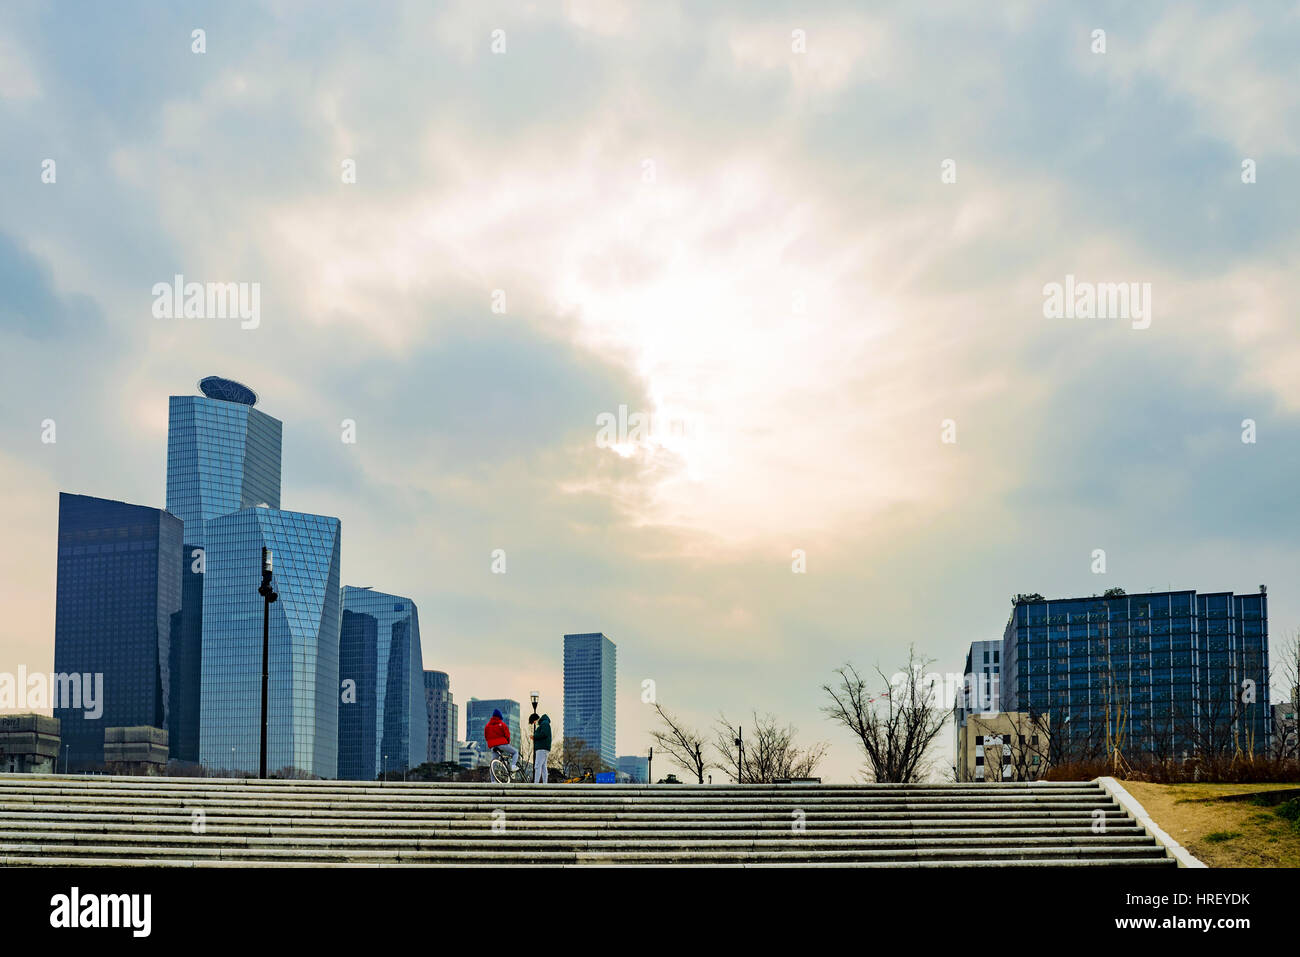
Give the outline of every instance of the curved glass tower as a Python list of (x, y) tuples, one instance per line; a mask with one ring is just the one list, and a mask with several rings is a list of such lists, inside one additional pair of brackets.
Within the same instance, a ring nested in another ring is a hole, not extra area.
[(353, 682), (345, 689), (339, 705), (338, 733), (339, 779), (373, 780), (384, 771), (402, 771), (425, 762), (428, 745), (428, 716), (425, 701), (424, 678), (417, 606), (408, 598), (348, 585), (343, 590), (343, 609), (339, 648), (339, 682)]
[(263, 602), (258, 592), (262, 546), (273, 549), (274, 585), (280, 599), (270, 606), (270, 656), (268, 770), (272, 773), (286, 768), (329, 779), (337, 774), (340, 599), (340, 521), (335, 518), (259, 507), (208, 520), (202, 630), (200, 761), (207, 767), (256, 772), (260, 762), (261, 682)]

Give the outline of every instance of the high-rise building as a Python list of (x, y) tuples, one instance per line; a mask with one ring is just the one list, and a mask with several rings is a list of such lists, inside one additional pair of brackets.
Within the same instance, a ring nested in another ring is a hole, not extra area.
[(447, 673), (439, 671), (427, 670), (423, 672), (426, 709), (428, 720), (428, 735), (426, 760), (432, 763), (455, 762), (457, 758), (455, 707)]
[(60, 493), (58, 536), (55, 628), (55, 673), (76, 676), (77, 701), (65, 699), (72, 688), (72, 677), (58, 690), (63, 700), (51, 702), (60, 725), (67, 766), (103, 763), (104, 728), (120, 726), (168, 727), (168, 710), (171, 703), (169, 663), (172, 622), (180, 614), (182, 526), (178, 518), (162, 510), (83, 495)]
[(258, 593), (262, 547), (272, 549), (275, 588), (280, 600), (270, 605), (270, 654), (268, 771), (290, 767), (322, 778), (336, 777), (338, 752), (341, 525), (337, 518), (255, 507), (205, 521), (206, 570), (203, 596), (200, 737), (200, 760), (206, 767), (256, 771), (260, 758), (262, 635), (263, 599)]
[(1273, 722), (1269, 705), (1267, 595), (1262, 585), (1258, 593), (1175, 591), (1073, 599), (1020, 601), (1013, 609), (1002, 642), (1001, 710), (1045, 718), (1053, 729), (1053, 742), (1064, 755), (1093, 755), (1117, 747), (1127, 754), (1176, 759), (1206, 748), (1266, 752)]
[(510, 731), (511, 743), (523, 751), (523, 745), (520, 739), (520, 703), (512, 699), (479, 699), (470, 697), (466, 705), (467, 727), (466, 741), (477, 742), (480, 747), (486, 749), (486, 740), (484, 736), (484, 729), (491, 717), (494, 709), (501, 711), (504, 720)]
[(198, 383), (203, 395), (171, 396), (169, 402), (167, 478), (167, 509), (186, 523), (185, 544), (200, 547), (204, 545), (203, 521), (262, 504), (274, 509), (280, 508), (282, 422), (252, 407), (258, 399), (252, 390), (231, 380), (210, 376)]
[(374, 780), (381, 772), (409, 770), (427, 760), (428, 732), (418, 610), (413, 600), (364, 587), (344, 586), (339, 651), (339, 681), (342, 687), (338, 720), (338, 778), (352, 780)]
[(628, 775), (629, 783), (647, 783), (649, 763), (647, 756), (629, 755), (617, 757), (617, 771)]
[(563, 731), (566, 742), (581, 740), (591, 749), (598, 752), (605, 763), (612, 767), (616, 761), (615, 728), (616, 645), (600, 632), (564, 635), (564, 720)]
[(168, 510), (184, 522), (184, 545), (182, 563), (182, 610), (173, 636), (170, 666), (173, 701), (169, 722), (171, 757), (194, 762), (199, 758), (199, 718), (204, 559), (205, 521), (262, 503), (272, 508), (280, 507), (282, 422), (252, 407), (258, 398), (252, 390), (231, 380), (209, 375), (198, 383), (202, 395), (170, 396), (169, 411), (166, 492)]

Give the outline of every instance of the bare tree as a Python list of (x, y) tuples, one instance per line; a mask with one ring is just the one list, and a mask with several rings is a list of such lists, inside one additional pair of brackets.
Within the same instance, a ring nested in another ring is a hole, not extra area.
[(824, 685), (823, 690), (832, 702), (823, 709), (828, 717), (846, 727), (858, 737), (866, 759), (866, 770), (873, 780), (881, 782), (914, 783), (925, 773), (927, 754), (953, 711), (952, 704), (940, 700), (939, 687), (923, 673), (933, 661), (920, 659), (913, 645), (905, 669), (892, 681), (876, 667), (879, 684), (867, 680), (850, 663), (838, 669), (839, 685)]
[(651, 730), (651, 736), (673, 763), (687, 773), (697, 776), (698, 783), (703, 784), (706, 770), (713, 765), (704, 754), (705, 742), (703, 733), (686, 725), (664, 709), (661, 704), (655, 703), (655, 709), (664, 726), (662, 730)]
[(1300, 631), (1295, 631), (1283, 643), (1279, 656), (1274, 658), (1275, 663), (1272, 669), (1283, 685), (1285, 694), (1281, 700), (1286, 703), (1281, 710), (1284, 714), (1289, 711), (1292, 718), (1274, 722), (1271, 752), (1274, 757), (1284, 760), (1300, 758), (1300, 697)]
[(744, 738), (743, 751), (735, 743), (741, 736), (741, 727), (733, 724), (722, 714), (716, 728), (714, 746), (723, 758), (720, 767), (736, 781), (748, 783), (771, 783), (777, 779), (811, 777), (824, 758), (829, 745), (818, 741), (807, 748), (799, 748), (795, 740), (798, 731), (792, 724), (781, 726), (773, 715), (753, 713), (748, 735)]
[(576, 737), (566, 737), (556, 744), (548, 757), (548, 767), (556, 769), (556, 777), (579, 776), (589, 771), (594, 774), (604, 771), (612, 770), (604, 761), (599, 751), (587, 743), (584, 739)]

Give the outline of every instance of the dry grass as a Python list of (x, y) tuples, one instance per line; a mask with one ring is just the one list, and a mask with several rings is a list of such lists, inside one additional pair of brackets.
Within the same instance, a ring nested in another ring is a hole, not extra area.
[(1193, 855), (1212, 867), (1300, 867), (1300, 827), (1275, 813), (1275, 808), (1254, 803), (1250, 800), (1224, 801), (1225, 796), (1270, 792), (1300, 786), (1296, 784), (1162, 784), (1128, 781), (1123, 783), (1157, 823)]

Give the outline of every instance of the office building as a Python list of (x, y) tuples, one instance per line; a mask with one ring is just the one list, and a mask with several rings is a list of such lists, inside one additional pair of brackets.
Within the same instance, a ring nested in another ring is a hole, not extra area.
[(166, 487), (167, 509), (184, 523), (184, 545), (182, 563), (182, 611), (173, 635), (170, 667), (173, 704), (169, 725), (172, 758), (187, 761), (199, 760), (199, 718), (203, 588), (205, 521), (262, 504), (274, 509), (280, 508), (282, 422), (252, 407), (258, 399), (252, 390), (231, 380), (209, 375), (198, 383), (202, 395), (170, 396), (169, 409)]
[(484, 742), (472, 740), (458, 742), (458, 758), (457, 762), (463, 769), (472, 769), (480, 767), (485, 767), (491, 762)]
[(257, 772), (260, 754), (263, 599), (258, 593), (262, 547), (271, 548), (278, 601), (270, 605), (270, 659), (268, 772), (286, 768), (323, 778), (336, 777), (338, 750), (341, 529), (339, 519), (256, 506), (205, 521), (206, 570), (203, 593), (200, 758), (205, 767)]
[(375, 780), (381, 773), (406, 771), (426, 761), (428, 742), (428, 717), (426, 709), (418, 610), (413, 600), (364, 587), (344, 586), (339, 649), (339, 679), (342, 689), (338, 711), (338, 778), (350, 780)]
[(1258, 593), (1174, 591), (1103, 597), (1022, 601), (1013, 608), (1002, 642), (1001, 710), (1048, 718), (1062, 756), (1091, 757), (1117, 749), (1127, 755), (1177, 760), (1202, 749), (1266, 753), (1272, 722), (1269, 704), (1267, 592), (1262, 585)]
[(1035, 781), (1047, 767), (1048, 737), (1050, 727), (1044, 718), (1034, 719), (1028, 714), (981, 710), (968, 711), (965, 721), (958, 726), (955, 768), (957, 782)]
[(563, 730), (566, 742), (581, 740), (591, 749), (599, 753), (603, 762), (612, 768), (616, 762), (615, 707), (616, 677), (616, 645), (600, 632), (564, 635), (564, 721)]
[(617, 772), (627, 775), (628, 783), (647, 783), (649, 762), (647, 756), (626, 755), (617, 757)]
[(423, 674), (423, 678), (428, 730), (426, 760), (432, 763), (453, 762), (457, 761), (455, 706), (447, 672), (427, 670)]
[(70, 767), (102, 765), (105, 727), (128, 725), (167, 728), (170, 699), (170, 646), (173, 621), (181, 610), (182, 523), (177, 517), (159, 509), (89, 496), (61, 493), (59, 498), (54, 673), (70, 677), (60, 685), (60, 700), (52, 702), (54, 717), (59, 720), (65, 760)]

